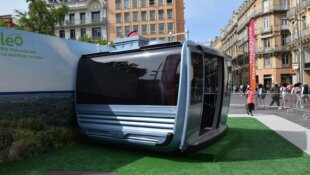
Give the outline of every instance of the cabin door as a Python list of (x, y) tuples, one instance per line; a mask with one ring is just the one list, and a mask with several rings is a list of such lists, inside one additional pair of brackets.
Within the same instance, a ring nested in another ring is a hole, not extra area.
[(205, 72), (204, 79), (204, 93), (203, 110), (201, 119), (200, 134), (201, 135), (213, 129), (217, 128), (218, 122), (219, 118), (220, 120), (221, 111), (223, 78), (223, 58), (222, 58), (215, 56), (206, 54), (204, 60), (204, 68)]

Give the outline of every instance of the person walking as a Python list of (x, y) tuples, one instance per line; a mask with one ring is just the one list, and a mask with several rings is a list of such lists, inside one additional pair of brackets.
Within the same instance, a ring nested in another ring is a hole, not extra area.
[[(298, 108), (298, 103), (300, 108), (304, 108), (302, 103), (301, 94), (302, 89), (301, 88), (301, 83), (296, 83), (298, 84), (295, 84), (291, 92), (291, 95), (292, 93), (295, 100), (296, 98), (295, 108)], [(294, 99), (293, 102), (294, 104)]]
[(278, 84), (272, 84), (272, 87), (270, 91), (272, 99), (272, 101), (270, 105), (271, 107), (275, 101), (279, 110), (280, 108), (281, 110), (280, 106), (280, 100), (279, 102), (280, 98), (280, 90)]
[(259, 84), (257, 90), (257, 96), (260, 103), (260, 105), (259, 109), (264, 109), (266, 105), (265, 100), (266, 95), (266, 91), (265, 87), (261, 84)]
[(283, 108), (286, 107), (287, 95), (288, 90), (287, 89), (287, 84), (286, 83), (282, 83), (281, 87), (280, 88), (281, 100), (282, 98), (281, 107), (279, 108)]
[(253, 112), (252, 111), (254, 110), (255, 106), (254, 101), (255, 95), (250, 86), (247, 88), (246, 94), (247, 102), (246, 107), (247, 105), (246, 109), (247, 107), (247, 114), (253, 116)]
[(308, 102), (309, 104), (308, 94), (309, 90), (308, 89), (308, 85), (306, 83), (303, 85), (302, 92), (302, 97), (303, 103), (304, 103)]

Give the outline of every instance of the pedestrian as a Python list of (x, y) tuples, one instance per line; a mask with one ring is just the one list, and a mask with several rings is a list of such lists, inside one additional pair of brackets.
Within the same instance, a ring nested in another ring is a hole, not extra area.
[(282, 83), (281, 87), (280, 88), (281, 99), (282, 99), (281, 106), (283, 109), (286, 105), (287, 97), (287, 92), (288, 92), (287, 88), (287, 84), (286, 83)]
[(248, 85), (247, 87), (247, 85), (243, 85), (243, 90), (242, 91), (244, 96), (246, 93)]
[(298, 108), (298, 103), (300, 108), (304, 108), (302, 103), (301, 96), (301, 86), (300, 88), (301, 83), (297, 83), (297, 85), (296, 83), (292, 89), (291, 94), (293, 95), (294, 99), (296, 99), (295, 107)]
[(259, 84), (257, 89), (258, 99), (260, 103), (260, 105), (259, 109), (264, 109), (266, 105), (265, 101), (266, 93), (266, 88), (261, 84)]
[(280, 100), (279, 102), (280, 98), (280, 90), (278, 84), (272, 84), (272, 86), (270, 90), (272, 101), (270, 105), (271, 107), (275, 101), (279, 110), (280, 108), (281, 110), (280, 106)]
[(302, 97), (303, 103), (304, 103), (308, 102), (309, 104), (308, 95), (308, 91), (309, 93), (308, 86), (306, 83), (303, 85), (302, 92)]
[(246, 94), (247, 100), (246, 108), (247, 110), (247, 114), (253, 116), (253, 112), (252, 111), (254, 110), (255, 106), (254, 101), (255, 95), (250, 86), (247, 88)]

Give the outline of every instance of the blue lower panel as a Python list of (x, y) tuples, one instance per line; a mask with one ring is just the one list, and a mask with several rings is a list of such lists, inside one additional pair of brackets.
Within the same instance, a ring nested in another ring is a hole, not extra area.
[(153, 145), (165, 143), (168, 135), (173, 135), (175, 129), (176, 111), (176, 107), (158, 106), (136, 106), (106, 105), (77, 105), (78, 121), (82, 132), (92, 138), (96, 138), (102, 140), (106, 140), (113, 141), (117, 140), (120, 142), (132, 143), (142, 145)]

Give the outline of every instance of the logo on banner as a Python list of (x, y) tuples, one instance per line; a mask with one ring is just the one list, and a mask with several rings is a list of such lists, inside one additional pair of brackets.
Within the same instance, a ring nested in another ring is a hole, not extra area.
[(24, 42), (22, 36), (21, 38), (20, 34), (16, 34), (6, 35), (2, 32), (0, 32), (0, 44), (3, 46), (7, 46), (11, 47), (16, 46), (22, 46)]

